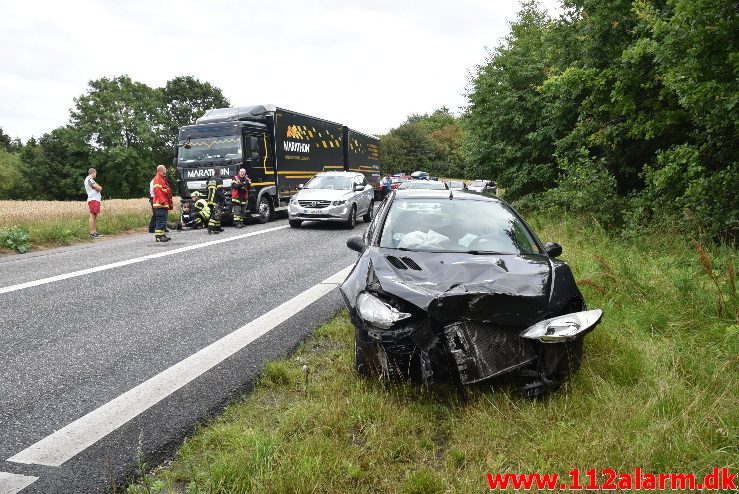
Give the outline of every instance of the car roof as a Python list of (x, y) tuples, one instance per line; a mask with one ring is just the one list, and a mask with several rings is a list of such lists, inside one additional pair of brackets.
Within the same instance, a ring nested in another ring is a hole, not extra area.
[(360, 175), (362, 174), (357, 172), (343, 171), (323, 171), (325, 172), (320, 172), (315, 175), (320, 176), (350, 176)]
[(448, 190), (416, 189), (396, 189), (394, 192), (396, 198), (411, 199), (409, 198), (430, 199), (448, 199), (451, 191), (454, 200), (460, 199), (465, 200), (472, 200), (488, 202), (496, 202), (500, 203), (504, 202), (500, 198), (494, 197), (490, 197), (472, 193), (462, 192), (456, 192)]

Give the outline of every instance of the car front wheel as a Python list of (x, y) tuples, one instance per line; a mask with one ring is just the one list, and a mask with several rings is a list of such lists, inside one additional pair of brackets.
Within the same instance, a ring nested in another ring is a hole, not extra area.
[(366, 213), (363, 217), (363, 222), (368, 223), (372, 221), (374, 210), (374, 201), (370, 201), (369, 207)]
[(357, 220), (356, 215), (357, 217), (357, 212), (356, 205), (352, 205), (346, 225), (348, 229), (354, 229), (356, 225)]

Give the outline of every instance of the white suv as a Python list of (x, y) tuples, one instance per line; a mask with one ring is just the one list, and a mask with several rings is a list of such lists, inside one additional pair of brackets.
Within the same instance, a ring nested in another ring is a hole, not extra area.
[(300, 227), (303, 221), (340, 221), (345, 222), (348, 228), (354, 228), (358, 214), (366, 223), (372, 220), (374, 201), (374, 188), (367, 183), (365, 176), (359, 173), (347, 172), (322, 172), (313, 177), (300, 191), (291, 198), (288, 210), (290, 227)]

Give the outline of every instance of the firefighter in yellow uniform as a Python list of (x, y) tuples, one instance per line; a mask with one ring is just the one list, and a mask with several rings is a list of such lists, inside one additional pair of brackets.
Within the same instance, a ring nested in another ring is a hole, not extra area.
[(195, 228), (205, 227), (208, 223), (211, 215), (207, 201), (203, 198), (203, 194), (197, 191), (191, 193), (192, 203), (190, 210), (189, 218), (185, 226)]
[(221, 220), (225, 199), (223, 185), (223, 180), (221, 177), (221, 168), (215, 167), (213, 176), (206, 183), (208, 192), (207, 201), (211, 211), (211, 215), (208, 224), (208, 234), (217, 234), (223, 231), (221, 224)]

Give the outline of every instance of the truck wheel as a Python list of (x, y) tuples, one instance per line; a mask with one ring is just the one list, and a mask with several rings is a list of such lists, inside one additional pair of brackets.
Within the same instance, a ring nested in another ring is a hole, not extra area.
[(258, 220), (260, 224), (264, 224), (270, 221), (271, 213), (271, 209), (267, 193), (259, 199), (258, 210), (259, 216)]
[(356, 216), (357, 212), (356, 205), (354, 204), (351, 209), (348, 220), (347, 219), (346, 227), (349, 229), (354, 229), (356, 225), (357, 220)]
[(367, 223), (371, 222), (373, 217), (374, 211), (374, 201), (371, 201), (367, 212), (362, 218), (365, 223)]
[(298, 228), (301, 226), (302, 222), (302, 220), (294, 220), (290, 219), (289, 222), (290, 227), (294, 228)]

